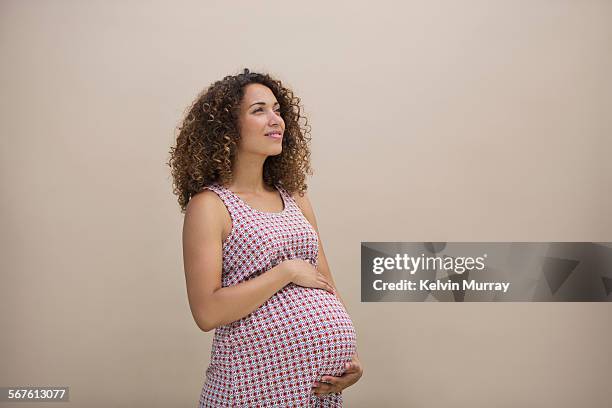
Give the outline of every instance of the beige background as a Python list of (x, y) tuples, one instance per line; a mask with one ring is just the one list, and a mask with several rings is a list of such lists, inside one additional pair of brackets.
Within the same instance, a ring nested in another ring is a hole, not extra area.
[(612, 405), (611, 374), (612, 308), (606, 303), (360, 303), (359, 261), (360, 241), (612, 241), (612, 140), (612, 1), (577, 1), (269, 2), (0, 1), (2, 217), (0, 385), (70, 385), (72, 402), (53, 407), (196, 407), (214, 334), (199, 331), (188, 310), (181, 247), (182, 220), (165, 163), (177, 123), (197, 93), (209, 83), (247, 67), (277, 75), (301, 97), (312, 128), (314, 176), (308, 184), (331, 268), (358, 331), (358, 349), (366, 372), (359, 383), (345, 391), (346, 407), (603, 407)]

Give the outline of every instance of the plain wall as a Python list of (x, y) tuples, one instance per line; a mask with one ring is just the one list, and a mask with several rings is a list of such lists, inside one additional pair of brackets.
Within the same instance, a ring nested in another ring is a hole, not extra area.
[(69, 385), (72, 403), (53, 407), (195, 407), (203, 384), (213, 333), (200, 332), (192, 319), (186, 295), (181, 246), (182, 216), (173, 193), (167, 159), (180, 119), (197, 94), (214, 81), (247, 67), (277, 76), (300, 97), (311, 126), (313, 175), (308, 187), (331, 270), (356, 326), (364, 376), (344, 393), (346, 407), (602, 407), (610, 405), (612, 310), (609, 303), (360, 303), (360, 241), (612, 241), (612, 76), (612, 1), (470, 1), (232, 2), (0, 1), (0, 102), (2, 209), (0, 385)]

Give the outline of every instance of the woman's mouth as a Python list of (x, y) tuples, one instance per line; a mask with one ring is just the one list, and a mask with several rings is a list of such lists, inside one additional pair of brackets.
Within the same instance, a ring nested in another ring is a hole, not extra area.
[(282, 133), (279, 131), (274, 131), (270, 132), (265, 134), (265, 135), (271, 138), (278, 140), (282, 139)]

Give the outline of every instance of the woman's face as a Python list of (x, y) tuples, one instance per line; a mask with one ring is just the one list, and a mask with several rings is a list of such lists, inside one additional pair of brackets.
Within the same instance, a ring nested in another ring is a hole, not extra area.
[(282, 151), (282, 140), (285, 128), (285, 124), (280, 114), (280, 107), (275, 96), (269, 88), (263, 85), (256, 83), (247, 85), (240, 105), (239, 122), (240, 140), (238, 144), (238, 151), (268, 156), (273, 155), (279, 155)]

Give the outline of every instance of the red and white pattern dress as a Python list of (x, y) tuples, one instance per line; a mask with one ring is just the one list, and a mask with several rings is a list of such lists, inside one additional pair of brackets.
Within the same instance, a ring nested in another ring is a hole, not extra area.
[[(318, 396), (313, 393), (312, 385), (324, 375), (339, 376), (345, 372), (345, 363), (351, 361), (356, 349), (356, 334), (351, 319), (339, 299), (333, 294), (323, 289), (304, 287), (290, 283), (276, 293), (252, 313), (234, 322), (215, 328), (210, 364), (205, 373), (205, 379), (198, 407), (342, 407), (342, 392)], [(227, 287), (254, 278), (286, 260), (300, 258), (318, 266), (318, 236), (290, 194), (280, 186), (276, 186), (283, 200), (284, 208), (279, 214), (255, 210), (230, 190), (218, 184), (205, 187), (216, 193), (227, 207), (233, 224), (231, 232), (223, 243), (222, 287)]]

